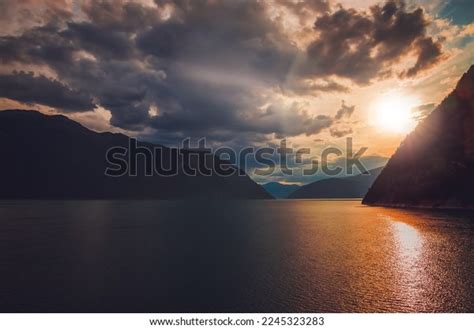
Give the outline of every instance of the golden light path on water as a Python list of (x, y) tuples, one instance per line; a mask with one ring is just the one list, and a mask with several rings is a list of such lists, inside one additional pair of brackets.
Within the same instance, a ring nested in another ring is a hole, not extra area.
[(422, 267), (423, 259), (423, 238), (416, 228), (408, 224), (397, 221), (392, 217), (382, 215), (383, 218), (388, 221), (393, 233), (394, 242), (396, 253), (394, 256), (394, 263), (399, 273), (399, 280), (400, 294), (412, 307), (416, 308), (423, 299), (419, 288), (426, 278)]
[(300, 251), (308, 263), (302, 264), (298, 263), (301, 272), (312, 272), (317, 279), (319, 292), (312, 298), (320, 298), (321, 294), (338, 296), (338, 298), (327, 298), (333, 304), (327, 308), (342, 311), (356, 310), (366, 312), (432, 312), (453, 309), (470, 309), (472, 302), (465, 302), (473, 292), (474, 282), (471, 272), (473, 268), (472, 253), (473, 214), (420, 210), (410, 210), (362, 206), (358, 200), (350, 201), (308, 200), (286, 205), (292, 207), (291, 211), (298, 230), (295, 234), (299, 249), (308, 247), (308, 250)]

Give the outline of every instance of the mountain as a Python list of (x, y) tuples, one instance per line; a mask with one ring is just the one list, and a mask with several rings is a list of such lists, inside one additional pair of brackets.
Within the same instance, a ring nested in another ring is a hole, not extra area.
[(300, 199), (323, 198), (362, 198), (367, 192), (369, 188), (382, 170), (382, 168), (375, 168), (377, 169), (370, 170), (362, 174), (341, 178), (330, 178), (314, 182), (304, 186), (289, 195), (288, 199)]
[[(113, 147), (128, 149), (131, 138), (121, 134), (94, 132), (63, 116), (47, 116), (36, 111), (9, 110), (0, 112), (0, 198), (14, 199), (21, 198), (50, 199), (85, 199), (123, 198), (166, 199), (191, 198), (206, 199), (210, 198), (227, 199), (264, 199), (272, 197), (261, 187), (244, 174), (237, 173), (223, 178), (213, 169), (209, 175), (201, 174), (191, 176), (186, 174), (182, 167), (181, 162), (173, 161), (171, 156), (178, 150), (139, 141), (137, 146), (151, 150), (160, 149), (160, 159), (163, 163), (163, 168), (176, 168), (178, 173), (174, 176), (146, 175), (145, 156), (137, 156), (136, 176), (126, 174), (119, 177), (111, 177), (104, 174), (107, 167), (106, 152)], [(202, 152), (194, 155), (187, 151), (183, 151), (184, 159), (188, 159), (193, 166), (207, 164), (225, 164), (224, 160), (220, 160), (211, 154)]]
[(282, 184), (275, 182), (271, 182), (269, 183), (263, 184), (262, 187), (270, 194), (274, 197), (278, 199), (282, 199), (286, 198), (293, 192), (299, 189), (300, 187), (299, 185), (293, 184)]
[(380, 205), (404, 207), (428, 207), (453, 208), (474, 207), (474, 68), (474, 64), (461, 78), (456, 87), (430, 115), (418, 125), (414, 131), (406, 137), (388, 163), (363, 200), (365, 205)]

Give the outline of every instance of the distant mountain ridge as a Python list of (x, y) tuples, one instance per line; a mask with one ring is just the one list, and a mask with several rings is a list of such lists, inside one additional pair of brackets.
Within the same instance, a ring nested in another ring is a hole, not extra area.
[(392, 157), (363, 200), (365, 205), (379, 205), (401, 207), (424, 207), (455, 208), (474, 207), (474, 64), (461, 78), (456, 87), (430, 115), (410, 134), (405, 139)]
[[(193, 177), (186, 175), (180, 170), (176, 176), (166, 177), (155, 175), (149, 177), (145, 176), (143, 166), (139, 166), (136, 177), (125, 175), (118, 177), (108, 177), (104, 173), (108, 164), (105, 156), (108, 149), (118, 146), (128, 148), (130, 138), (122, 134), (99, 133), (89, 130), (78, 123), (63, 116), (49, 116), (35, 111), (8, 110), (0, 112), (0, 198), (7, 199), (33, 198), (38, 199), (102, 199), (106, 198), (159, 199), (180, 199), (184, 198), (203, 199), (267, 199), (271, 197), (266, 191), (247, 176), (234, 175), (222, 178), (213, 171), (210, 176), (198, 175)], [(162, 148), (164, 157), (172, 151), (168, 148), (150, 143), (138, 142), (138, 146), (152, 149), (157, 146)], [(194, 161), (221, 161), (210, 153)]]
[(321, 180), (303, 186), (288, 196), (289, 199), (301, 199), (324, 198), (361, 198), (365, 195), (375, 179), (379, 175), (383, 168), (377, 168), (355, 176), (332, 178)]
[(274, 197), (278, 199), (282, 199), (286, 198), (293, 192), (299, 189), (301, 186), (294, 184), (283, 184), (276, 182), (269, 182), (271, 183), (262, 184), (262, 187), (270, 194)]

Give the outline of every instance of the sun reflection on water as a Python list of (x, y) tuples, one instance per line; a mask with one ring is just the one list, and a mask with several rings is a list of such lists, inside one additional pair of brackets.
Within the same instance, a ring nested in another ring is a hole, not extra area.
[(407, 224), (402, 222), (392, 221), (391, 223), (398, 250), (401, 260), (407, 263), (416, 263), (419, 259), (421, 255), (422, 249), (422, 238), (418, 231), (413, 227)]
[(415, 227), (404, 222), (399, 221), (391, 217), (385, 218), (390, 221), (390, 226), (393, 236), (395, 245), (393, 259), (394, 265), (394, 269), (397, 273), (397, 281), (399, 297), (412, 307), (419, 309), (425, 306), (426, 301), (423, 295), (423, 287), (426, 279), (426, 270), (423, 265), (424, 264), (423, 245), (423, 236)]

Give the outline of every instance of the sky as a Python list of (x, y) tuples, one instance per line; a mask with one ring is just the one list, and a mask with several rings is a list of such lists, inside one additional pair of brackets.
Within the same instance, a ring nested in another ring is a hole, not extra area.
[[(235, 147), (275, 145), (284, 137), (289, 145), (310, 148), (316, 159), (322, 149), (329, 146), (346, 146), (346, 137), (352, 137), (354, 148), (367, 147), (366, 156), (376, 162), (393, 154), (400, 142), (454, 87), (458, 79), (474, 62), (474, 0), (437, 0), (383, 1), (348, 0), (334, 1), (319, 0), (301, 1), (281, 0), (255, 1), (181, 0), (111, 1), (34, 0), (12, 1), (0, 1), (0, 109), (20, 108), (63, 114), (96, 131), (122, 132), (141, 139), (176, 147), (186, 136), (195, 140), (204, 137), (210, 145)], [(277, 178), (278, 182), (291, 182), (288, 178)]]

